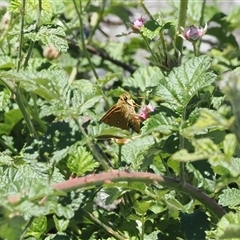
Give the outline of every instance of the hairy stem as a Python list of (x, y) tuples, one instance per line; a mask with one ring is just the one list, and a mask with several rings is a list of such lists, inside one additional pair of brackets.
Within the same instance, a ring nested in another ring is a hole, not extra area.
[[(124, 171), (112, 170), (112, 171), (95, 174), (90, 175), (79, 178), (70, 179), (66, 181), (52, 185), (53, 188), (58, 190), (67, 192), (81, 188), (90, 187), (88, 186), (95, 187), (98, 185), (111, 184), (114, 182), (120, 182), (125, 181), (129, 183), (134, 182), (143, 182), (147, 184), (162, 185), (163, 187), (167, 187), (183, 193), (199, 201), (210, 211), (217, 217), (220, 218), (226, 214), (225, 210), (215, 202), (216, 201), (205, 194), (205, 193), (191, 185), (186, 182), (183, 186), (179, 179), (166, 176), (162, 176), (158, 174), (149, 173), (145, 172), (128, 172)], [(17, 195), (9, 196), (8, 199), (9, 202), (14, 204), (18, 203), (21, 199), (21, 194)]]
[[(186, 19), (187, 13), (188, 0), (181, 0), (180, 3), (179, 13), (178, 20), (178, 28), (180, 28), (180, 26), (184, 28), (185, 26)], [(177, 37), (175, 43), (176, 49), (175, 53), (176, 57), (179, 55), (179, 51), (182, 55), (183, 41), (183, 39), (181, 37)]]

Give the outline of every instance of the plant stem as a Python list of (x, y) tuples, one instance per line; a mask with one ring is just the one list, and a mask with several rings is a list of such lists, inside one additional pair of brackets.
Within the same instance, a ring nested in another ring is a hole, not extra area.
[[(193, 47), (194, 51), (194, 56), (197, 57), (198, 55), (198, 50), (197, 43), (196, 42), (192, 42)], [(200, 38), (199, 41), (200, 43)]]
[[(41, 16), (42, 4), (42, 0), (38, 0), (38, 8), (37, 17), (35, 25), (35, 30), (37, 33), (39, 23), (40, 21)], [(27, 67), (29, 59), (30, 59), (31, 54), (34, 47), (35, 43), (34, 41), (31, 41), (30, 45), (28, 49), (28, 50), (23, 66), (25, 68)]]
[[(179, 13), (178, 20), (178, 28), (180, 28), (180, 26), (184, 28), (185, 26), (186, 19), (187, 13), (188, 0), (181, 0), (180, 3)], [(180, 52), (182, 56), (183, 40), (181, 37), (176, 37), (175, 44), (176, 48), (175, 52), (175, 56), (177, 57), (179, 56), (179, 52)]]
[(116, 239), (121, 240), (125, 240), (128, 238), (122, 234), (121, 235), (117, 232), (115, 231), (110, 227), (105, 224), (92, 214), (87, 211), (83, 209), (84, 213), (87, 218), (101, 227), (101, 228), (105, 229), (105, 231), (111, 235)]
[(25, 118), (26, 124), (30, 132), (30, 135), (35, 136), (33, 137), (38, 138), (37, 132), (36, 131), (33, 125), (28, 113), (27, 112), (22, 100), (20, 90), (18, 86), (16, 89), (17, 90), (13, 92), (16, 98), (17, 99), (15, 99), (18, 105), (18, 106), (22, 113), (24, 120)]
[(81, 16), (83, 13), (82, 14), (81, 0), (80, 3), (80, 11), (79, 13), (78, 7), (75, 0), (73, 0), (74, 6), (78, 16), (80, 27), (80, 31), (81, 39), (82, 49), (89, 63), (91, 69), (97, 81), (97, 79), (99, 79), (98, 75), (92, 62), (90, 58), (87, 50), (86, 47), (84, 36), (84, 28)]
[[(23, 103), (21, 96), (19, 84), (16, 85), (16, 86), (9, 88), (15, 96), (17, 98), (15, 99), (22, 113), (24, 120), (25, 118), (26, 123), (31, 135), (37, 138), (38, 136), (34, 128), (30, 118)], [(17, 65), (17, 73), (20, 69), (21, 61), (21, 52), (23, 40), (23, 30), (24, 26), (25, 14), (26, 0), (23, 0), (23, 3), (21, 11), (21, 25), (20, 32), (19, 47)]]
[[(199, 189), (187, 183), (182, 185), (179, 179), (166, 176), (162, 176), (158, 174), (143, 172), (132, 172), (113, 170), (111, 171), (105, 172), (97, 174), (93, 174), (86, 176), (72, 179), (52, 185), (53, 188), (62, 191), (69, 192), (78, 189), (88, 187), (94, 187), (105, 184), (108, 182), (111, 184), (114, 182), (120, 182), (125, 181), (129, 183), (134, 182), (142, 182), (146, 184), (158, 184), (164, 187), (167, 187), (183, 193), (197, 200), (205, 206), (210, 211), (217, 217), (220, 218), (227, 213), (222, 207), (217, 204), (215, 200), (211, 198)], [(17, 204), (21, 199), (21, 194), (16, 194), (8, 197), (8, 201), (12, 204)]]
[(18, 52), (17, 59), (17, 73), (20, 70), (21, 60), (22, 42), (23, 44), (23, 31), (25, 18), (25, 14), (26, 0), (23, 0), (22, 7), (21, 11), (20, 9), (21, 17), (21, 23), (20, 32)]
[[(185, 183), (185, 164), (184, 162), (180, 162), (180, 174), (179, 172), (180, 177), (180, 181), (183, 186)], [(185, 144), (184, 141), (185, 141), (183, 136), (180, 133), (180, 149), (184, 149), (185, 145), (184, 147)], [(184, 109), (184, 110), (181, 122), (181, 128), (179, 129), (182, 129), (182, 127), (185, 121), (186, 115), (185, 117), (186, 113), (186, 109)]]
[(118, 168), (121, 167), (122, 163), (122, 147), (123, 145), (122, 144), (118, 144)]

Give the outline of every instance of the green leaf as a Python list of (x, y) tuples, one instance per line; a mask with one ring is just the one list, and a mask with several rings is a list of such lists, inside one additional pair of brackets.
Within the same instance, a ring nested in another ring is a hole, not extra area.
[[(101, 129), (100, 128), (100, 132), (98, 132), (95, 136), (96, 138), (101, 139), (115, 138), (118, 139), (128, 139), (132, 138), (132, 136), (129, 131), (120, 129), (121, 128), (113, 127), (107, 127), (109, 128)], [(105, 125), (104, 123), (103, 125)]]
[(57, 231), (62, 232), (64, 232), (67, 228), (69, 224), (70, 220), (69, 222), (69, 219), (58, 218), (55, 214), (53, 217), (53, 218), (55, 225), (55, 226), (57, 230)]
[(22, 234), (25, 223), (25, 219), (21, 216), (13, 216), (12, 218), (8, 218), (2, 219), (0, 221), (0, 235), (1, 239), (19, 239), (19, 236)]
[(158, 67), (141, 67), (133, 73), (133, 76), (128, 78), (123, 81), (123, 86), (125, 86), (132, 87), (137, 89), (140, 88), (141, 92), (144, 92), (149, 88), (158, 86), (160, 81), (163, 77), (163, 74)]
[(211, 59), (205, 55), (200, 57), (195, 57), (189, 60), (180, 66), (173, 69), (167, 78), (159, 78), (159, 84), (156, 93), (159, 96), (165, 101), (163, 104), (174, 111), (178, 112), (181, 115), (194, 95), (196, 95), (198, 91), (206, 87), (210, 86), (215, 79), (215, 75), (211, 72), (207, 72), (211, 65)]
[(99, 163), (94, 160), (92, 155), (87, 151), (85, 147), (80, 146), (76, 146), (78, 147), (72, 151), (71, 152), (68, 157), (67, 160), (67, 164), (68, 168), (72, 171), (72, 173), (76, 174), (77, 176), (81, 176), (87, 172), (91, 172), (100, 165), (99, 164)]
[(201, 134), (205, 131), (209, 129), (218, 129), (222, 130), (227, 129), (232, 125), (234, 119), (232, 118), (228, 120), (229, 119), (227, 119), (219, 113), (215, 111), (208, 109), (202, 108), (204, 109), (200, 109), (200, 115), (196, 122), (191, 126), (183, 129), (182, 132), (181, 132), (184, 137), (191, 137), (195, 134)]
[(139, 215), (145, 215), (148, 210), (149, 210), (150, 206), (154, 204), (153, 201), (139, 201), (135, 203), (133, 207)]
[(57, 100), (61, 98), (64, 91), (66, 91), (66, 88), (68, 84), (68, 77), (66, 73), (62, 70), (42, 70), (41, 72), (37, 71), (35, 71), (28, 69), (30, 70), (22, 70), (18, 72), (11, 70), (7, 72), (0, 72), (0, 78), (4, 78), (6, 82), (7, 81), (11, 81), (10, 80), (20, 84), (21, 88), (23, 88), (27, 91), (36, 93), (37, 94), (43, 98), (49, 101), (53, 99), (57, 99)]
[(141, 28), (141, 30), (140, 30), (143, 35), (144, 36), (152, 40), (154, 37), (158, 36), (161, 30), (161, 26), (155, 21), (147, 21)]
[(224, 153), (226, 157), (226, 159), (224, 160), (228, 161), (228, 160), (230, 161), (232, 157), (235, 152), (237, 144), (237, 140), (235, 135), (233, 134), (227, 134), (225, 137), (224, 141), (223, 142), (223, 147)]
[(140, 138), (136, 138), (127, 143), (128, 144), (123, 145), (122, 150), (122, 160), (126, 162), (128, 164), (130, 164), (131, 168), (135, 171), (140, 170), (145, 156), (147, 154), (147, 150), (154, 144), (154, 138), (151, 136), (147, 136)]
[(225, 207), (226, 206), (231, 207), (240, 206), (240, 190), (235, 188), (231, 188), (233, 189), (224, 189), (220, 195), (219, 194), (219, 199), (218, 203), (223, 206)]
[(40, 239), (40, 237), (44, 234), (47, 229), (47, 220), (46, 216), (41, 216), (37, 218), (34, 218), (34, 219), (30, 227), (27, 232), (26, 236), (32, 236), (36, 238), (36, 239)]
[(162, 113), (151, 115), (148, 119), (143, 122), (144, 126), (142, 128), (142, 133), (144, 134), (148, 134), (153, 132), (156, 131), (160, 132), (166, 135), (172, 134), (170, 133), (175, 130), (177, 123), (176, 119), (174, 117), (170, 116), (163, 112), (160, 112)]
[(203, 139), (193, 140), (192, 143), (195, 149), (195, 152), (193, 153), (187, 153), (189, 152), (185, 149), (182, 149), (174, 154), (173, 154), (171, 158), (172, 160), (184, 162), (201, 160), (206, 159), (210, 159), (210, 158), (215, 161), (224, 160), (225, 158), (224, 154), (223, 154), (219, 148), (211, 139), (207, 138), (201, 138)]
[(5, 134), (5, 135), (9, 135), (12, 130), (17, 123), (22, 119), (22, 114), (20, 110), (18, 109), (11, 109), (10, 111), (6, 112), (4, 112), (4, 123), (0, 123), (0, 135)]
[(238, 212), (236, 213), (230, 212), (226, 214), (225, 214), (218, 223), (217, 226), (217, 231), (216, 235), (218, 238), (219, 239), (231, 239), (238, 240), (240, 239), (239, 235), (240, 229), (240, 213)]
[(61, 26), (57, 26), (56, 28), (51, 27), (42, 25), (38, 31), (39, 32), (34, 32), (26, 33), (24, 36), (29, 39), (35, 42), (37, 41), (41, 41), (44, 45), (48, 46), (52, 46), (53, 45), (58, 51), (63, 52), (67, 52), (68, 46), (67, 40), (65, 39), (66, 35), (63, 28)]

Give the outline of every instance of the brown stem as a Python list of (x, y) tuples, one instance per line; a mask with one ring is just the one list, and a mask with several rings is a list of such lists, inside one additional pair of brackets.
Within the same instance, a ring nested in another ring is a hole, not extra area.
[[(220, 206), (212, 199), (203, 192), (202, 191), (187, 183), (183, 184), (178, 179), (166, 176), (163, 176), (156, 174), (144, 172), (128, 172), (124, 171), (112, 170), (112, 171), (89, 175), (79, 178), (70, 179), (64, 182), (58, 183), (51, 186), (56, 189), (67, 192), (78, 189), (82, 187), (93, 186), (122, 181), (133, 182), (142, 182), (150, 184), (159, 184), (163, 186), (171, 188), (188, 195), (195, 199), (196, 199), (200, 202), (215, 215), (220, 218), (226, 213), (224, 209)], [(11, 196), (7, 199), (12, 203), (15, 204), (20, 201), (21, 195), (17, 195)]]

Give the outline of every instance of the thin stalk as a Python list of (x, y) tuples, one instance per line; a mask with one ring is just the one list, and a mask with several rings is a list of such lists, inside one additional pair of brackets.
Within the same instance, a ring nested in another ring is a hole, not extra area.
[[(108, 159), (107, 157), (102, 151), (96, 143), (95, 144), (90, 140), (86, 140), (86, 143), (88, 147), (92, 153), (93, 155), (97, 160), (106, 172), (112, 168), (108, 165)], [(89, 139), (89, 137), (82, 126), (79, 123), (75, 117), (74, 120), (78, 126), (81, 132), (85, 137), (87, 139)]]
[(80, 2), (80, 9), (81, 13), (79, 12), (78, 7), (75, 0), (73, 0), (74, 6), (78, 16), (80, 27), (80, 33), (81, 39), (82, 49), (89, 63), (91, 69), (97, 81), (97, 79), (99, 79), (98, 75), (92, 62), (88, 53), (85, 42), (84, 37), (84, 29), (82, 20), (81, 16), (82, 12), (81, 1)]
[[(196, 42), (192, 42), (192, 45), (193, 45), (193, 50), (194, 50), (194, 56), (196, 56), (197, 57), (199, 55), (198, 47)], [(200, 40), (200, 39), (199, 39)], [(200, 42), (200, 41), (199, 42)]]
[(99, 13), (97, 21), (93, 29), (91, 30), (90, 35), (87, 40), (88, 45), (91, 41), (93, 36), (94, 36), (95, 32), (99, 26), (100, 23), (103, 17), (104, 12), (106, 3), (106, 0), (103, 0), (102, 5), (101, 11)]
[(142, 224), (141, 229), (141, 233), (140, 240), (144, 240), (145, 226), (145, 218), (143, 213), (142, 215), (141, 222)]
[(117, 233), (119, 232), (115, 231), (110, 227), (105, 224), (92, 214), (85, 210), (83, 210), (84, 212), (85, 217), (87, 218), (99, 226), (106, 231), (106, 232), (114, 237), (114, 239), (122, 240), (126, 240), (128, 238), (121, 233)]
[(118, 144), (118, 167), (121, 167), (122, 163), (122, 147), (123, 145), (122, 144)]
[[(15, 96), (15, 99), (24, 118), (31, 135), (37, 138), (38, 137), (36, 132), (34, 128), (30, 118), (23, 103), (21, 96), (19, 84), (18, 85), (13, 87), (9, 88)], [(25, 17), (25, 14), (26, 0), (23, 0), (23, 3), (21, 11), (21, 23), (20, 32), (19, 47), (17, 65), (17, 73), (20, 69), (21, 61), (21, 53), (23, 41), (23, 33)]]
[(16, 101), (21, 112), (26, 122), (26, 124), (30, 132), (30, 134), (36, 138), (38, 138), (37, 132), (36, 131), (29, 116), (23, 103), (19, 87), (18, 88), (17, 86), (16, 91), (14, 91), (15, 97), (16, 97), (15, 101)]
[[(31, 56), (33, 48), (34, 48), (35, 43), (33, 40), (30, 44), (30, 46), (29, 46), (27, 54), (24, 62), (23, 67), (26, 68), (28, 64), (28, 62)], [(42, 4), (42, 0), (38, 0), (38, 8), (37, 17), (35, 25), (35, 30), (37, 33), (39, 23), (40, 21), (41, 16)]]
[[(180, 162), (180, 180), (181, 184), (183, 184), (184, 185), (186, 180), (185, 177), (185, 164), (184, 162)], [(185, 145), (185, 140), (183, 136), (181, 134), (180, 137), (180, 149), (184, 149)], [(186, 110), (184, 110), (181, 122), (181, 129), (185, 121), (186, 115), (185, 117), (186, 113)]]
[[(204, 20), (204, 15), (206, 3), (206, 0), (203, 0), (201, 11), (201, 15), (199, 23), (199, 25), (203, 27), (205, 25)], [(196, 45), (198, 46), (196, 47), (198, 50), (198, 54), (199, 56), (200, 46), (202, 41), (201, 37), (197, 42)], [(195, 56), (197, 56), (196, 54)]]
[[(188, 0), (181, 0), (180, 3), (179, 13), (178, 20), (178, 28), (180, 28), (180, 26), (184, 28), (185, 26), (186, 18), (187, 14)], [(181, 55), (182, 54), (183, 44), (183, 39), (181, 37), (177, 37), (175, 43), (176, 48), (175, 53), (176, 57), (178, 57), (180, 51)]]
[(26, 0), (23, 0), (23, 3), (21, 11), (20, 9), (21, 17), (21, 24), (20, 31), (19, 46), (17, 58), (17, 73), (20, 70), (21, 60), (22, 47), (23, 41), (24, 24), (25, 18), (25, 14)]

